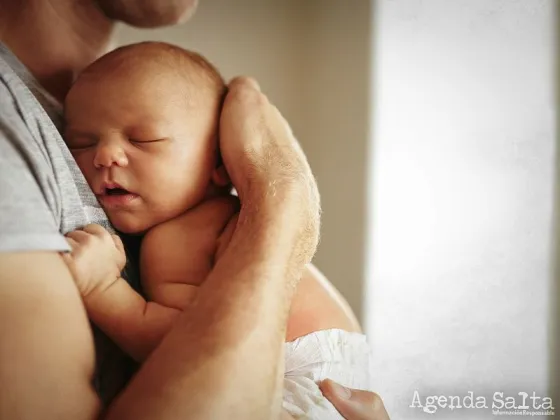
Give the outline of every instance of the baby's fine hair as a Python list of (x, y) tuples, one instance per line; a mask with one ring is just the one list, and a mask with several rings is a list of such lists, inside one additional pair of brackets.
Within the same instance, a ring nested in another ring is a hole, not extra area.
[[(227, 92), (227, 87), (223, 78), (215, 66), (199, 53), (182, 48), (178, 46), (161, 42), (150, 41), (122, 46), (115, 49), (98, 59), (84, 70), (75, 82), (78, 82), (82, 77), (87, 78), (99, 76), (110, 72), (131, 71), (131, 66), (141, 66), (160, 65), (174, 72), (179, 76), (184, 78), (187, 83), (195, 85), (200, 88), (207, 88), (212, 94), (217, 94), (221, 102)], [(193, 70), (197, 77), (193, 79)]]

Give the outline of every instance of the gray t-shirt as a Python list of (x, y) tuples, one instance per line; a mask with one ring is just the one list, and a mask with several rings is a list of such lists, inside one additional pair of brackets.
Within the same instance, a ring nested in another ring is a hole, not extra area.
[[(69, 250), (63, 234), (91, 223), (98, 223), (112, 231), (107, 218), (65, 144), (59, 131), (62, 125), (62, 106), (40, 86), (36, 80), (20, 61), (0, 42), (0, 252), (29, 251), (65, 251)], [(114, 346), (107, 344), (107, 340), (96, 331), (96, 340), (98, 359), (98, 371), (104, 374), (96, 376), (96, 385), (104, 400), (108, 400), (121, 384), (116, 371), (120, 370), (120, 356), (116, 358)], [(109, 376), (104, 371), (111, 371)]]
[(59, 132), (62, 122), (62, 107), (55, 99), (42, 89), (30, 73), (4, 45), (0, 44), (0, 197), (0, 251), (69, 250), (63, 234), (91, 223), (97, 223), (109, 227), (108, 220), (65, 144)]

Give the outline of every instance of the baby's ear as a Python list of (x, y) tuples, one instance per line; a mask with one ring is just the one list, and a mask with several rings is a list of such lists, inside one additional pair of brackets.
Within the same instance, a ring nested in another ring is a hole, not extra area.
[(224, 165), (222, 164), (214, 168), (214, 169), (212, 173), (212, 181), (215, 185), (219, 187), (223, 187), (227, 186), (231, 184), (230, 178)]

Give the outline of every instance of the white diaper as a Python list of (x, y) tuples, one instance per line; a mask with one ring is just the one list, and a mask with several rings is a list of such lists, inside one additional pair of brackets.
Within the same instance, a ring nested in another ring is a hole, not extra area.
[(336, 329), (332, 329), (312, 333), (285, 344), (285, 369), (283, 407), (296, 419), (333, 420), (344, 419), (329, 401), (322, 394), (318, 386), (321, 380), (329, 378), (345, 386), (358, 389), (371, 390), (370, 355), (371, 351), (364, 335)]

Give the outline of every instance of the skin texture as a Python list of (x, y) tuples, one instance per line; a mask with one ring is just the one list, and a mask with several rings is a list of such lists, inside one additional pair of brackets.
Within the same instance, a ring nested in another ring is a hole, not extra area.
[[(178, 216), (204, 199), (217, 175), (218, 119), (223, 89), (219, 86), (206, 87), (209, 83), (193, 65), (182, 66), (191, 77), (184, 77), (173, 68), (175, 61), (155, 45), (142, 44), (134, 48), (134, 58), (121, 65), (114, 64), (118, 57), (107, 64), (95, 65), (76, 81), (67, 96), (65, 103), (66, 130), (65, 139), (76, 161), (114, 226), (123, 233), (141, 233), (158, 224)], [(124, 204), (111, 204), (104, 194), (106, 184), (116, 184), (134, 194), (134, 201)]]
[(152, 0), (148, 1), (128, 0), (97, 0), (96, 3), (106, 16), (114, 20), (118, 20), (137, 27), (157, 27), (184, 22), (190, 18), (194, 12), (197, 6), (198, 0)]
[[(286, 123), (252, 80), (238, 79), (232, 82), (220, 124), (223, 160), (243, 202), (237, 230), (207, 288), (201, 287), (199, 305), (191, 318), (186, 313), (113, 404), (103, 414), (91, 383), (94, 361), (94, 348), (88, 321), (70, 272), (60, 255), (52, 252), (4, 253), (0, 255), (0, 311), (3, 319), (10, 319), (0, 327), (0, 386), (10, 391), (0, 393), (0, 417), (24, 419), (150, 419), (188, 419), (231, 418), (231, 409), (237, 418), (252, 419), (273, 418), (279, 414), (282, 349), (289, 304), (301, 272), (313, 253), (318, 239), (319, 203), (315, 184), (307, 163)], [(114, 22), (95, 1), (59, 0), (0, 0), (0, 38), (30, 70), (44, 87), (56, 98), (63, 99), (76, 75), (109, 48)], [(179, 14), (165, 14), (167, 21), (150, 22), (144, 25), (174, 24)], [(152, 19), (145, 11), (141, 17), (119, 16), (124, 21)], [(331, 396), (332, 402), (339, 408), (340, 399)]]

